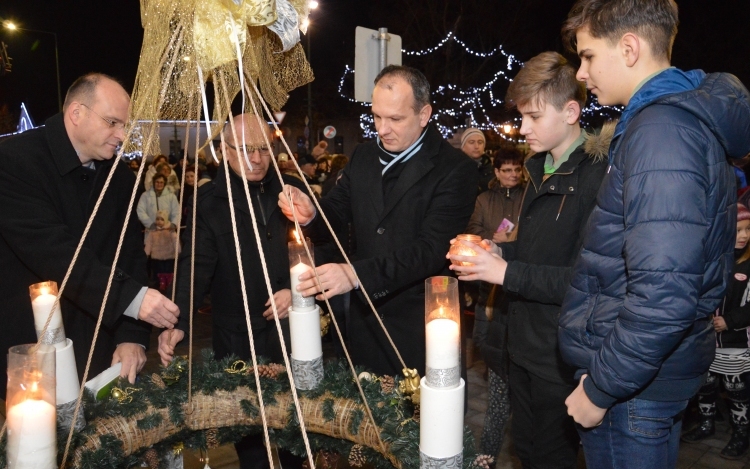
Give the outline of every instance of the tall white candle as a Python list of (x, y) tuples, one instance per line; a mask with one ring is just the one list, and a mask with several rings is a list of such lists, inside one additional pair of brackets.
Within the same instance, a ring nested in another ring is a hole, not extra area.
[[(36, 330), (42, 330), (53, 307), (56, 297), (55, 295), (48, 293), (42, 293), (33, 300), (32, 301), (32, 307), (34, 316)], [(59, 306), (58, 306), (53, 314), (48, 329), (56, 329), (62, 327), (62, 319)]]
[(56, 413), (54, 406), (42, 400), (28, 399), (10, 408), (7, 417), (7, 459), (9, 468), (18, 469), (51, 469), (57, 467), (56, 462), (57, 451), (56, 440)]
[(459, 366), (459, 356), (460, 344), (459, 327), (457, 323), (450, 319), (441, 318), (432, 320), (426, 324), (426, 364), (427, 368), (436, 369), (450, 369)]
[(314, 306), (312, 311), (298, 311), (295, 309), (289, 309), (289, 321), (292, 352), (292, 356), (295, 360), (304, 361), (308, 361), (313, 360), (322, 356), (322, 343), (320, 333), (320, 318), (319, 307)]
[(292, 308), (296, 311), (310, 311), (315, 310), (316, 307), (314, 302), (314, 298), (308, 297), (303, 297), (301, 293), (297, 289), (297, 287), (300, 283), (299, 276), (306, 272), (312, 270), (312, 267), (303, 262), (299, 262), (290, 269), (292, 300)]

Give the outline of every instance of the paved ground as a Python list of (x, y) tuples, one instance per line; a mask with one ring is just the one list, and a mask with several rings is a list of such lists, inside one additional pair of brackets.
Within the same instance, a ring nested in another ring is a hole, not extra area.
[[(717, 424), (718, 430), (716, 436), (701, 443), (681, 445), (677, 469), (750, 469), (750, 455), (738, 461), (729, 461), (720, 457), (719, 453), (729, 439), (731, 430), (727, 422)], [(485, 367), (484, 362), (476, 361), (468, 371), (469, 407), (465, 421), (469, 425), (478, 441), (482, 430), (487, 394), (487, 383), (483, 378)], [(209, 464), (212, 469), (234, 469), (239, 467), (233, 447), (229, 445), (211, 451)], [(210, 346), (211, 326), (210, 316), (198, 314), (195, 319), (194, 347), (196, 351)], [(497, 460), (497, 469), (520, 469), (520, 464), (513, 452), (511, 441), (506, 428), (506, 435), (503, 446)], [(205, 462), (199, 461), (200, 455), (187, 451), (185, 455), (185, 469), (204, 469)], [(145, 372), (152, 372), (158, 370), (158, 359), (155, 346), (156, 334), (152, 335), (152, 346), (148, 354), (149, 360)], [(580, 454), (578, 468), (586, 468), (582, 453)], [(5, 409), (4, 402), (0, 401), (0, 414), (4, 414)], [(182, 351), (178, 350), (178, 353), (186, 353), (186, 348)], [(0, 415), (0, 425), (4, 416)]]

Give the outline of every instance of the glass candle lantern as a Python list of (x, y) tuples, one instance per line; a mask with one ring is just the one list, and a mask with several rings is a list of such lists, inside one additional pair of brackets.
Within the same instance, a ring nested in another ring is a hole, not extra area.
[(459, 385), (460, 377), (460, 311), (458, 289), (458, 280), (452, 277), (439, 276), (428, 278), (425, 283), (426, 370), (426, 381), (429, 386), (435, 388), (453, 388)]
[(50, 345), (27, 344), (11, 347), (8, 354), (8, 381), (6, 407), (7, 419), (7, 467), (14, 469), (52, 469), (57, 467), (56, 422), (56, 411), (55, 348)]
[(42, 344), (59, 344), (60, 349), (65, 346), (65, 335), (59, 303), (52, 314), (52, 317), (43, 338), (41, 335), (45, 325), (55, 303), (58, 292), (58, 287), (56, 281), (45, 281), (29, 286), (29, 294), (30, 294), (37, 338), (41, 338)]
[[(473, 249), (462, 244), (461, 241), (467, 241), (479, 245), (482, 240), (480, 236), (471, 234), (460, 234), (456, 236), (456, 241), (450, 246), (449, 252), (451, 255), (472, 256), (476, 256), (477, 252)], [(464, 266), (473, 265), (469, 262), (460, 262), (451, 260), (452, 264)]]
[[(288, 243), (289, 263), (290, 269), (292, 300), (292, 309), (302, 312), (315, 310), (315, 300), (314, 296), (304, 297), (301, 293), (297, 291), (297, 287), (300, 283), (299, 276), (304, 273), (312, 270), (314, 259), (313, 244), (309, 238), (304, 238), (304, 245), (302, 240), (295, 231), (295, 240)], [(309, 257), (305, 248), (305, 243), (310, 253)]]

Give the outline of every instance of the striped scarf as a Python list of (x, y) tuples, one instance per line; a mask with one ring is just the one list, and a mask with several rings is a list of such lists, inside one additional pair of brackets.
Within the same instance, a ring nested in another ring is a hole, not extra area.
[(426, 133), (426, 128), (425, 128), (419, 138), (410, 146), (401, 152), (397, 153), (389, 152), (383, 148), (380, 138), (377, 138), (377, 144), (381, 152), (379, 159), (383, 167), (381, 175), (384, 175), (394, 164), (406, 162), (422, 148), (422, 141)]

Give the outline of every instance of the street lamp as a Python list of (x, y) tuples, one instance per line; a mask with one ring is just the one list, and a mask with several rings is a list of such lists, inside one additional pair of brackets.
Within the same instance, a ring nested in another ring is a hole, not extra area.
[(61, 88), (60, 73), (59, 62), (58, 41), (56, 32), (22, 28), (10, 21), (4, 21), (2, 26), (11, 31), (15, 31), (15, 30), (32, 32), (52, 35), (54, 37), (55, 51), (55, 58), (57, 82), (58, 106), (60, 112), (62, 112), (62, 101)]

